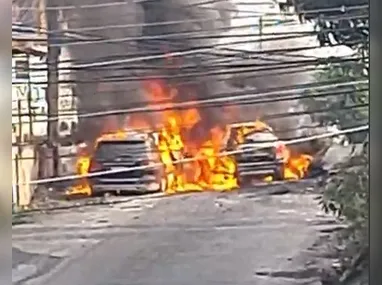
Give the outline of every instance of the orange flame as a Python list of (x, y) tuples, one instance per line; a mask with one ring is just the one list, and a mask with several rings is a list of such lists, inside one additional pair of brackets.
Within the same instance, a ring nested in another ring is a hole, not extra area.
[[(76, 173), (80, 176), (86, 176), (88, 173), (89, 165), (90, 167), (91, 156), (87, 154), (89, 152), (84, 148), (78, 150), (79, 155), (78, 156), (76, 163)], [(91, 188), (88, 182), (86, 177), (81, 177), (75, 186), (70, 188), (66, 193), (66, 194), (71, 195), (82, 195), (89, 196), (93, 193), (92, 192)]]
[[(174, 110), (166, 111), (161, 114), (161, 119), (163, 127), (159, 130), (159, 142), (158, 147), (161, 160), (165, 167), (166, 183), (166, 193), (174, 193), (180, 191), (224, 190), (230, 190), (237, 187), (237, 181), (235, 176), (236, 166), (235, 161), (229, 157), (222, 157), (218, 156), (224, 133), (219, 127), (213, 128), (210, 132), (210, 138), (205, 141), (198, 147), (199, 142), (191, 139), (187, 132), (197, 125), (201, 120), (200, 112), (195, 108), (191, 108), (183, 111), (178, 111)], [(148, 94), (154, 101), (174, 98), (177, 91), (176, 89), (170, 88), (167, 96), (165, 86), (156, 81), (148, 85)], [(194, 158), (194, 161), (186, 162), (178, 162), (187, 158)]]
[[(150, 129), (158, 134), (157, 148), (160, 155), (160, 160), (164, 166), (165, 192), (170, 194), (178, 192), (215, 190), (216, 191), (225, 191), (238, 188), (238, 181), (236, 175), (236, 163), (234, 157), (221, 155), (220, 152), (226, 132), (225, 128), (217, 126), (210, 129), (208, 138), (201, 142), (199, 138), (195, 139), (190, 134), (190, 130), (202, 122), (201, 116), (197, 108), (192, 108), (185, 110), (175, 110), (168, 108), (171, 110), (161, 112), (154, 125), (145, 118), (134, 115), (125, 120), (125, 124), (131, 129)], [(305, 176), (312, 161), (312, 157), (308, 155), (292, 155), (290, 149), (282, 144), (282, 156), (284, 160), (284, 179), (300, 179)], [(161, 101), (172, 102), (179, 90), (170, 88), (159, 81), (151, 81), (146, 85), (150, 101), (154, 104)], [(254, 124), (249, 124), (239, 128), (236, 143), (242, 143), (246, 135), (255, 130), (273, 130), (265, 123), (257, 119)], [(77, 171), (80, 175), (84, 175), (88, 172), (91, 156), (82, 154), (78, 157)], [(70, 194), (82, 194), (91, 195), (91, 188), (85, 178), (80, 180), (78, 185), (71, 189)], [(125, 130), (119, 130), (109, 134), (103, 134), (96, 142), (108, 136), (125, 136)], [(266, 177), (264, 181), (272, 181), (273, 177)], [(168, 103), (170, 108), (172, 103)], [(231, 113), (236, 110), (231, 109)]]
[(288, 156), (286, 157), (286, 161), (284, 169), (284, 179), (291, 180), (296, 180), (301, 179), (305, 177), (308, 171), (308, 169), (312, 162), (313, 158), (312, 156), (306, 154), (292, 155), (291, 156), (291, 152), (288, 148)]

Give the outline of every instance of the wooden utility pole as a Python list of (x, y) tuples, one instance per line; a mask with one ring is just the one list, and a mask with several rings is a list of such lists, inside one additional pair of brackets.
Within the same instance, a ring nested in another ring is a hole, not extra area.
[(37, 18), (38, 26), (38, 34), (44, 34), (44, 33), (47, 29), (47, 20), (45, 8), (46, 7), (45, 2), (47, 0), (38, 0), (36, 3)]
[(28, 53), (26, 56), (28, 64), (27, 66), (28, 68), (27, 75), (28, 73), (28, 79), (27, 77), (28, 83), (27, 81), (28, 86), (27, 101), (28, 106), (29, 122), (29, 139), (33, 139), (34, 135), (33, 130), (33, 114), (34, 116), (32, 109), (32, 90), (31, 75), (31, 71), (29, 70), (30, 64), (30, 56)]
[(259, 48), (261, 52), (262, 49), (262, 43), (263, 27), (263, 19), (261, 15), (259, 18), (259, 39), (260, 37), (259, 42)]
[[(58, 63), (60, 51), (59, 47), (53, 45), (58, 43), (58, 38), (57, 33), (53, 33), (49, 31), (56, 31), (59, 29), (58, 20), (58, 11), (54, 9), (46, 9), (45, 14), (46, 14), (47, 34), (47, 68), (48, 72), (47, 77), (47, 90), (46, 95), (48, 110), (48, 119), (47, 130), (49, 143), (53, 148), (53, 172), (54, 176), (58, 176), (58, 165), (59, 161), (57, 145), (58, 139), (58, 122), (57, 118), (58, 114), (58, 98), (59, 94), (58, 83), (59, 78), (58, 73)], [(46, 0), (46, 6), (54, 8), (59, 0)]]

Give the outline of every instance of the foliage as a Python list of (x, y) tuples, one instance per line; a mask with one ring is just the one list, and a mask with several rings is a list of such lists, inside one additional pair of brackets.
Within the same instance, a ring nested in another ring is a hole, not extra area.
[[(361, 85), (352, 85), (346, 88), (350, 92), (343, 92), (344, 88), (340, 87), (335, 89), (344, 94), (336, 94), (330, 97), (327, 97), (323, 100), (319, 102), (323, 105), (323, 107), (336, 109), (336, 111), (323, 114), (318, 114), (317, 119), (323, 121), (337, 123), (343, 127), (348, 127), (349, 122), (360, 121), (365, 121), (368, 117), (367, 110), (363, 109), (349, 109), (341, 110), (341, 108), (368, 103), (368, 92), (364, 91), (367, 87), (365, 83)], [(318, 82), (336, 81), (346, 82), (357, 81), (363, 78), (362, 70), (359, 66), (363, 63), (346, 62), (341, 64), (340, 66), (328, 66), (328, 69), (318, 74), (317, 79)]]
[[(307, 92), (309, 96), (301, 102), (306, 106), (307, 111), (322, 110), (329, 110), (321, 113), (313, 113), (312, 120), (322, 126), (334, 124), (338, 125), (343, 129), (361, 125), (368, 122), (368, 108), (364, 105), (369, 103), (368, 84), (355, 84), (345, 87), (330, 88), (330, 96), (316, 96), (317, 92), (311, 91)], [(367, 78), (365, 71), (365, 63), (361, 60), (357, 61), (352, 61), (344, 62), (339, 65), (327, 65), (324, 70), (318, 73), (316, 77), (317, 83), (330, 81), (337, 82), (348, 82), (359, 81)], [(361, 143), (365, 138), (365, 133), (356, 133), (349, 136), (350, 141)]]
[(341, 268), (341, 274), (338, 284), (368, 284), (367, 276), (369, 244), (368, 232), (369, 218), (369, 169), (368, 146), (365, 142), (361, 153), (354, 155), (348, 162), (339, 165), (339, 172), (329, 178), (320, 201), (321, 206), (327, 213), (329, 212), (335, 215), (349, 225), (348, 229), (341, 231), (338, 235), (339, 246), (343, 246), (340, 252)]
[(326, 212), (331, 212), (340, 218), (344, 218), (349, 223), (354, 234), (363, 239), (367, 237), (368, 225), (369, 199), (369, 163), (367, 145), (366, 142), (360, 154), (353, 155), (347, 162), (338, 165), (339, 171), (327, 180), (327, 183), (322, 197), (321, 204), (323, 208)]
[[(368, 284), (365, 271), (368, 266), (368, 247), (369, 177), (368, 142), (367, 133), (356, 133), (347, 136), (353, 144), (364, 142), (362, 151), (356, 153), (347, 161), (337, 166), (338, 172), (327, 179), (320, 202), (323, 209), (335, 215), (349, 226), (346, 230), (342, 231), (338, 234), (342, 265), (341, 276), (337, 284)], [(321, 65), (317, 67), (325, 69), (317, 74), (317, 83), (324, 82), (353, 82), (368, 78), (368, 48), (369, 37), (368, 28), (369, 24), (367, 19), (368, 9), (365, 9), (356, 9), (352, 12), (348, 11), (338, 11), (331, 13), (322, 13), (325, 26), (321, 29), (333, 33), (338, 44), (345, 45), (356, 51), (354, 60), (345, 60), (340, 63)], [(357, 105), (365, 105), (369, 104), (368, 84), (354, 84), (346, 87), (330, 88), (331, 96), (318, 96), (317, 92), (309, 92), (308, 97), (303, 103), (309, 111), (320, 109), (329, 111), (317, 113), (312, 116), (313, 121), (318, 122), (321, 126), (336, 124), (342, 129), (360, 125), (368, 123), (368, 108), (356, 108)], [(363, 0), (322, 0), (318, 1), (298, 0), (301, 10), (309, 10), (338, 7), (342, 5), (347, 7), (368, 4)], [(312, 15), (305, 17), (317, 20), (319, 15)], [(328, 31), (327, 26), (331, 26)]]
[(309, 11), (309, 13), (306, 13), (305, 18), (309, 20), (313, 19), (317, 19), (318, 15), (320, 14), (326, 17), (333, 17), (333, 19), (337, 19), (346, 15), (358, 16), (362, 15), (369, 14), (368, 8), (358, 9), (353, 9), (351, 10), (346, 8), (368, 5), (368, 0), (318, 0), (314, 1), (308, 0), (293, 0), (294, 5), (297, 11)]

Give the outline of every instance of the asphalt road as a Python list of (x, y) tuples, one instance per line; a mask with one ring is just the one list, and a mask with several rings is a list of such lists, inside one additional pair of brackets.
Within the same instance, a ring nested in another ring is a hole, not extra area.
[(326, 216), (319, 210), (314, 194), (289, 194), (269, 196), (263, 195), (259, 196), (250, 191), (246, 193), (205, 193), (181, 195), (169, 197), (145, 197), (117, 204), (81, 208), (45, 213), (37, 213), (30, 217), (30, 223), (13, 226), (13, 284), (38, 285), (92, 285), (211, 284), (321, 284), (318, 280), (319, 272), (327, 260), (316, 257), (322, 245), (329, 236), (328, 232), (335, 226), (331, 217)]

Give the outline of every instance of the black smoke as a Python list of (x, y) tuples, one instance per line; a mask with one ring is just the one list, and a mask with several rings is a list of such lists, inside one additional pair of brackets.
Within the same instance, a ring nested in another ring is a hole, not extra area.
[[(219, 42), (218, 36), (222, 34), (225, 28), (230, 26), (235, 13), (236, 6), (229, 0), (159, 0), (135, 1), (129, 0), (123, 5), (95, 8), (80, 8), (64, 12), (63, 18), (68, 24), (68, 29), (77, 29), (78, 36), (91, 39), (97, 39), (104, 42), (69, 46), (69, 51), (74, 62), (87, 64), (95, 62), (125, 59), (142, 56), (193, 50), (205, 47), (213, 47)], [(280, 84), (280, 78), (265, 77), (259, 78), (247, 74), (247, 81), (242, 87), (229, 78), (240, 78), (240, 74), (204, 76), (205, 73), (219, 71), (216, 62), (222, 59), (212, 52), (204, 52), (187, 56), (149, 60), (127, 64), (116, 64), (103, 68), (83, 68), (74, 72), (75, 90), (80, 102), (79, 111), (83, 113), (119, 109), (146, 102), (148, 100), (142, 87), (145, 78), (165, 77), (166, 84), (177, 87), (178, 92), (174, 100), (178, 102), (210, 98), (219, 94), (246, 90), (265, 89)], [(220, 107), (201, 109), (202, 123), (193, 130), (192, 135), (203, 139), (213, 126), (226, 124), (231, 121), (253, 120), (268, 113), (287, 112), (292, 104), (284, 102), (241, 107), (235, 118), (225, 116), (225, 110)], [(105, 117), (80, 119), (80, 135), (90, 138), (96, 136), (102, 130), (109, 119)], [(107, 4), (115, 1), (83, 0), (66, 0), (65, 5)], [(293, 84), (294, 79), (289, 76), (287, 80), (281, 80), (289, 85)], [(115, 117), (117, 122), (124, 122), (125, 116)], [(155, 113), (145, 115), (155, 121)], [(117, 42), (106, 42), (121, 38), (125, 39)], [(100, 28), (96, 30), (84, 29), (89, 27)]]
[[(144, 12), (145, 23), (160, 23), (173, 22), (178, 24), (160, 25), (149, 25), (143, 29), (143, 35), (148, 37), (159, 35), (165, 36), (160, 40), (144, 40), (140, 42), (143, 48), (153, 46), (163, 50), (163, 52), (170, 52), (196, 50), (205, 47), (214, 46), (218, 40), (215, 36), (220, 34), (223, 27), (230, 27), (231, 11), (234, 7), (229, 0), (219, 1), (194, 0), (189, 1), (166, 0), (146, 1), (142, 5)], [(225, 92), (229, 87), (224, 81), (220, 81), (218, 77), (207, 81), (201, 76), (197, 75), (183, 78), (178, 75), (187, 74), (191, 71), (195, 73), (206, 71), (211, 67), (205, 64), (210, 56), (208, 53), (169, 59), (161, 60), (156, 63), (164, 68), (159, 74), (177, 77), (167, 79), (167, 84), (174, 85), (178, 91), (174, 101), (177, 102), (210, 98), (217, 93)], [(225, 124), (224, 116), (221, 116), (220, 108), (210, 108), (206, 109), (198, 109), (202, 120), (191, 131), (190, 135), (203, 141), (206, 137), (210, 135), (209, 131), (212, 127)], [(195, 37), (196, 35), (203, 35), (203, 39)], [(193, 66), (190, 68), (183, 68), (186, 66)], [(212, 4), (204, 4), (210, 2)]]
[[(192, 0), (193, 1), (159, 0), (139, 3), (127, 0), (125, 5), (85, 9), (81, 8), (65, 13), (64, 17), (68, 24), (69, 29), (80, 29), (86, 27), (103, 27), (95, 31), (84, 30), (80, 36), (103, 40), (123, 38), (127, 40), (116, 43), (103, 42), (96, 44), (68, 46), (72, 59), (77, 63), (88, 63), (111, 60), (115, 60), (138, 56), (196, 49), (205, 46), (212, 46), (217, 42), (216, 38), (195, 39), (187, 33), (193, 32), (196, 36), (200, 31), (204, 36), (220, 34), (219, 28), (230, 26), (230, 12), (234, 7), (228, 0), (222, 1)], [(208, 55), (195, 55), (187, 57), (174, 58), (174, 63), (170, 63), (168, 58), (127, 64), (118, 64), (105, 68), (86, 68), (75, 71), (76, 91), (80, 104), (79, 108), (80, 112), (91, 112), (118, 109), (138, 103), (147, 101), (142, 88), (142, 82), (145, 77), (165, 76), (170, 77), (176, 73), (178, 79), (167, 78), (166, 83), (173, 86), (177, 85), (178, 95), (174, 100), (178, 102), (207, 98), (217, 93), (227, 92), (229, 87), (226, 83), (215, 79), (207, 80), (199, 75), (180, 79), (179, 75), (194, 72), (201, 72), (209, 68), (202, 65)], [(81, 135), (96, 135), (102, 127), (106, 118), (95, 118), (81, 120)], [(222, 122), (222, 116), (218, 116), (218, 109), (203, 110), (202, 114), (205, 129)], [(84, 0), (66, 4), (81, 5), (107, 3), (95, 0)], [(123, 26), (130, 26), (126, 28), (105, 28), (105, 26)], [(122, 80), (130, 77), (141, 77), (140, 80)], [(203, 136), (199, 127), (196, 136)], [(183, 68), (188, 65), (192, 65), (191, 69)], [(159, 39), (149, 38), (159, 36)]]

